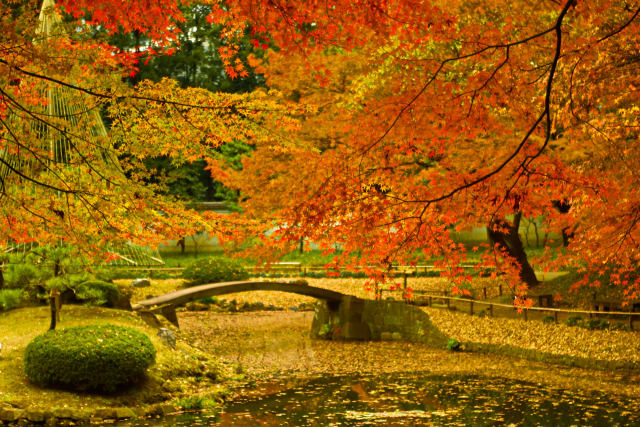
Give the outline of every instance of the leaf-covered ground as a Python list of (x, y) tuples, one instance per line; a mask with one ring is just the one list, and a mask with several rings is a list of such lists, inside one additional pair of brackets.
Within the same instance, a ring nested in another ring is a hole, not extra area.
[[(434, 322), (444, 333), (457, 339), (462, 342), (475, 342), (492, 344), (509, 345), (548, 353), (605, 360), (636, 362), (640, 361), (640, 334), (636, 332), (614, 331), (593, 331), (577, 327), (569, 327), (562, 324), (544, 324), (538, 320), (523, 321), (522, 319), (501, 317), (495, 318), (471, 316), (462, 312), (467, 310), (467, 303), (460, 305), (459, 310), (451, 311), (440, 308), (423, 308), (431, 317)], [(315, 299), (294, 294), (268, 291), (247, 292), (222, 296), (228, 300), (236, 300), (238, 304), (261, 302), (266, 305), (272, 304), (285, 310), (296, 308), (302, 303), (314, 303)], [(365, 279), (350, 279), (308, 279), (309, 284), (365, 298), (372, 298), (373, 294), (365, 289)], [(153, 288), (135, 289), (133, 300), (144, 298), (149, 295), (160, 295), (182, 287), (182, 281), (178, 279), (160, 281), (153, 281)], [(413, 289), (435, 291), (445, 289), (448, 282), (441, 278), (409, 278), (409, 284)], [(266, 319), (271, 315), (256, 314), (256, 319), (261, 319), (277, 329), (282, 325), (286, 334), (288, 318), (284, 313), (281, 320), (269, 323)], [(488, 279), (475, 279), (474, 287), (491, 286), (496, 284)], [(514, 310), (503, 310), (502, 316), (519, 317)], [(530, 314), (530, 318), (540, 318), (545, 313)], [(395, 292), (394, 296), (399, 299), (400, 295)], [(476, 312), (483, 308), (476, 308)]]
[(540, 363), (506, 356), (477, 354), (433, 349), (420, 344), (400, 342), (336, 342), (310, 339), (309, 332), (313, 312), (298, 313), (290, 311), (277, 312), (240, 313), (188, 312), (179, 313), (181, 336), (196, 346), (225, 360), (237, 364), (252, 377), (284, 377), (305, 378), (323, 375), (373, 374), (407, 372), (438, 374), (467, 374), (506, 378), (544, 384), (554, 387), (599, 390), (606, 392), (640, 397), (640, 373), (595, 371)]
[(434, 308), (423, 308), (429, 315), (436, 326), (446, 334), (455, 338), (462, 342), (479, 342), (492, 344), (509, 345), (548, 353), (604, 360), (627, 361), (636, 362), (640, 361), (640, 336), (639, 332), (590, 330), (578, 327), (570, 327), (563, 324), (545, 324), (539, 321), (523, 321), (518, 319), (478, 317), (463, 313)]

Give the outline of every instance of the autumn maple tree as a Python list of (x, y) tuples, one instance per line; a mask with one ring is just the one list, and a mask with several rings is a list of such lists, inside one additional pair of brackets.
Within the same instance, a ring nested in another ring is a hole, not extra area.
[[(206, 150), (238, 137), (250, 139), (256, 148), (240, 176), (212, 159), (209, 167), (216, 176), (243, 191), (246, 212), (266, 229), (278, 225), (274, 246), (310, 239), (329, 249), (339, 243), (345, 254), (337, 263), (371, 265), (370, 274), (381, 280), (390, 264), (411, 262), (418, 250), (427, 258), (436, 258), (458, 285), (468, 279), (459, 268), (467, 249), (451, 240), (451, 231), (487, 224), (494, 241), (480, 266), (495, 266), (507, 273), (521, 304), (527, 288), (538, 283), (519, 244), (518, 223), (523, 218), (543, 218), (546, 229), (566, 236), (567, 248), (560, 256), (535, 261), (545, 268), (572, 266), (593, 274), (607, 274), (633, 298), (638, 296), (640, 280), (637, 275), (640, 201), (637, 191), (638, 125), (639, 3), (632, 1), (551, 1), (517, 2), (380, 0), (331, 2), (254, 0), (201, 1), (210, 10), (209, 23), (222, 26), (219, 54), (228, 75), (241, 79), (251, 66), (258, 66), (272, 88), (283, 92), (289, 103), (262, 89), (251, 95), (224, 96), (197, 90), (182, 90), (170, 80), (123, 88), (121, 74), (135, 73), (136, 60), (171, 49), (182, 18), (177, 1), (62, 0), (58, 6), (70, 14), (70, 29), (85, 25), (150, 34), (153, 41), (144, 50), (113, 55), (110, 46), (85, 40), (82, 31), (66, 31), (71, 36), (40, 44), (32, 32), (36, 18), (18, 0), (3, 4), (2, 98), (3, 120), (33, 112), (43, 101), (42, 84), (60, 85), (93, 108), (107, 109), (115, 124), (111, 133), (119, 159), (130, 159), (124, 177), (139, 179), (137, 159), (170, 152), (178, 161), (209, 157)], [(20, 225), (63, 222), (49, 201), (23, 191), (2, 214), (3, 228), (18, 238)], [(248, 34), (255, 48), (278, 47), (260, 64), (238, 58), (239, 37)], [(26, 138), (9, 136), (7, 124), (3, 129), (3, 149), (35, 157), (18, 144)], [(175, 219), (170, 215), (150, 221), (146, 229), (171, 228)], [(69, 180), (30, 178), (61, 191)], [(133, 186), (104, 186), (89, 204), (112, 199), (101, 192)], [(141, 192), (125, 191), (131, 205), (150, 199)], [(39, 207), (17, 223), (15, 208)], [(298, 119), (303, 130), (293, 131), (283, 110)], [(153, 211), (142, 205), (135, 213), (143, 217)], [(81, 194), (96, 193), (95, 184), (87, 184)], [(76, 170), (79, 184), (92, 174)]]
[(290, 99), (315, 107), (317, 112), (305, 118), (302, 134), (292, 135), (286, 145), (258, 147), (254, 156), (245, 162), (244, 176), (233, 176), (247, 198), (247, 209), (271, 227), (273, 218), (279, 218), (278, 245), (308, 237), (330, 250), (337, 242), (343, 247), (346, 266), (355, 254), (357, 264), (383, 266), (369, 271), (383, 280), (386, 266), (412, 261), (417, 250), (439, 262), (459, 285), (468, 279), (458, 266), (465, 258), (467, 249), (451, 240), (450, 231), (487, 224), (493, 244), (480, 266), (496, 266), (507, 274), (520, 303), (527, 304), (522, 295), (538, 282), (517, 234), (521, 218), (544, 218), (545, 229), (564, 235), (567, 253), (537, 261), (542, 268), (573, 267), (591, 274), (590, 285), (599, 284), (592, 278), (610, 274), (612, 283), (622, 285), (629, 298), (638, 297), (638, 208), (636, 160), (638, 153), (638, 76), (640, 3), (600, 1), (547, 1), (504, 3), (491, 1), (459, 2), (376, 1), (372, 2), (276, 2), (239, 0), (227, 2), (214, 13), (214, 21), (234, 26), (243, 18), (266, 33), (280, 49), (261, 65), (270, 85), (286, 93)]

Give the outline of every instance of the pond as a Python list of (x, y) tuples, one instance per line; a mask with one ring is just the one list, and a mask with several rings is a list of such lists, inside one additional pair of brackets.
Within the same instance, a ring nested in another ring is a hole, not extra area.
[[(466, 375), (439, 375), (412, 373), (357, 376), (328, 376), (309, 380), (286, 388), (282, 383), (266, 384), (253, 391), (254, 397), (239, 398), (229, 405), (222, 414), (215, 416), (206, 413), (181, 415), (162, 420), (163, 425), (210, 425), (214, 424), (230, 426), (282, 425), (298, 426), (311, 425), (348, 425), (358, 426), (381, 425), (405, 425), (486, 426), (503, 424), (557, 426), (584, 425), (640, 425), (640, 403), (631, 398), (586, 390), (580, 391), (555, 388), (534, 383)], [(136, 425), (154, 425), (154, 421), (146, 421)]]

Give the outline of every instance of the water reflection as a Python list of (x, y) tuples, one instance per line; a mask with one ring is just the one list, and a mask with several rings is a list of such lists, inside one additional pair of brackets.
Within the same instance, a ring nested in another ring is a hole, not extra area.
[(274, 393), (237, 400), (215, 419), (205, 414), (187, 414), (162, 421), (168, 425), (268, 426), (275, 425), (305, 426), (326, 425), (355, 425), (359, 426), (380, 425), (400, 426), (405, 425), (488, 426), (505, 424), (555, 426), (586, 425), (640, 425), (640, 404), (632, 399), (595, 392), (557, 389), (531, 383), (473, 376), (438, 376), (410, 373), (372, 376), (335, 376), (319, 378), (285, 389), (278, 387)]

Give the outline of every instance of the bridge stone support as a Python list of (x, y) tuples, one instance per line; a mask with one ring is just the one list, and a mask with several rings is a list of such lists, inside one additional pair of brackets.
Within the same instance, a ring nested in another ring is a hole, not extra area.
[(407, 341), (424, 343), (437, 348), (446, 348), (448, 337), (433, 325), (428, 315), (417, 307), (400, 302), (392, 301), (365, 300), (350, 296), (345, 296), (338, 302), (329, 302), (319, 301), (316, 305), (315, 315), (313, 320), (311, 333), (312, 337), (323, 339), (344, 340), (372, 340), (376, 341), (387, 340)]

